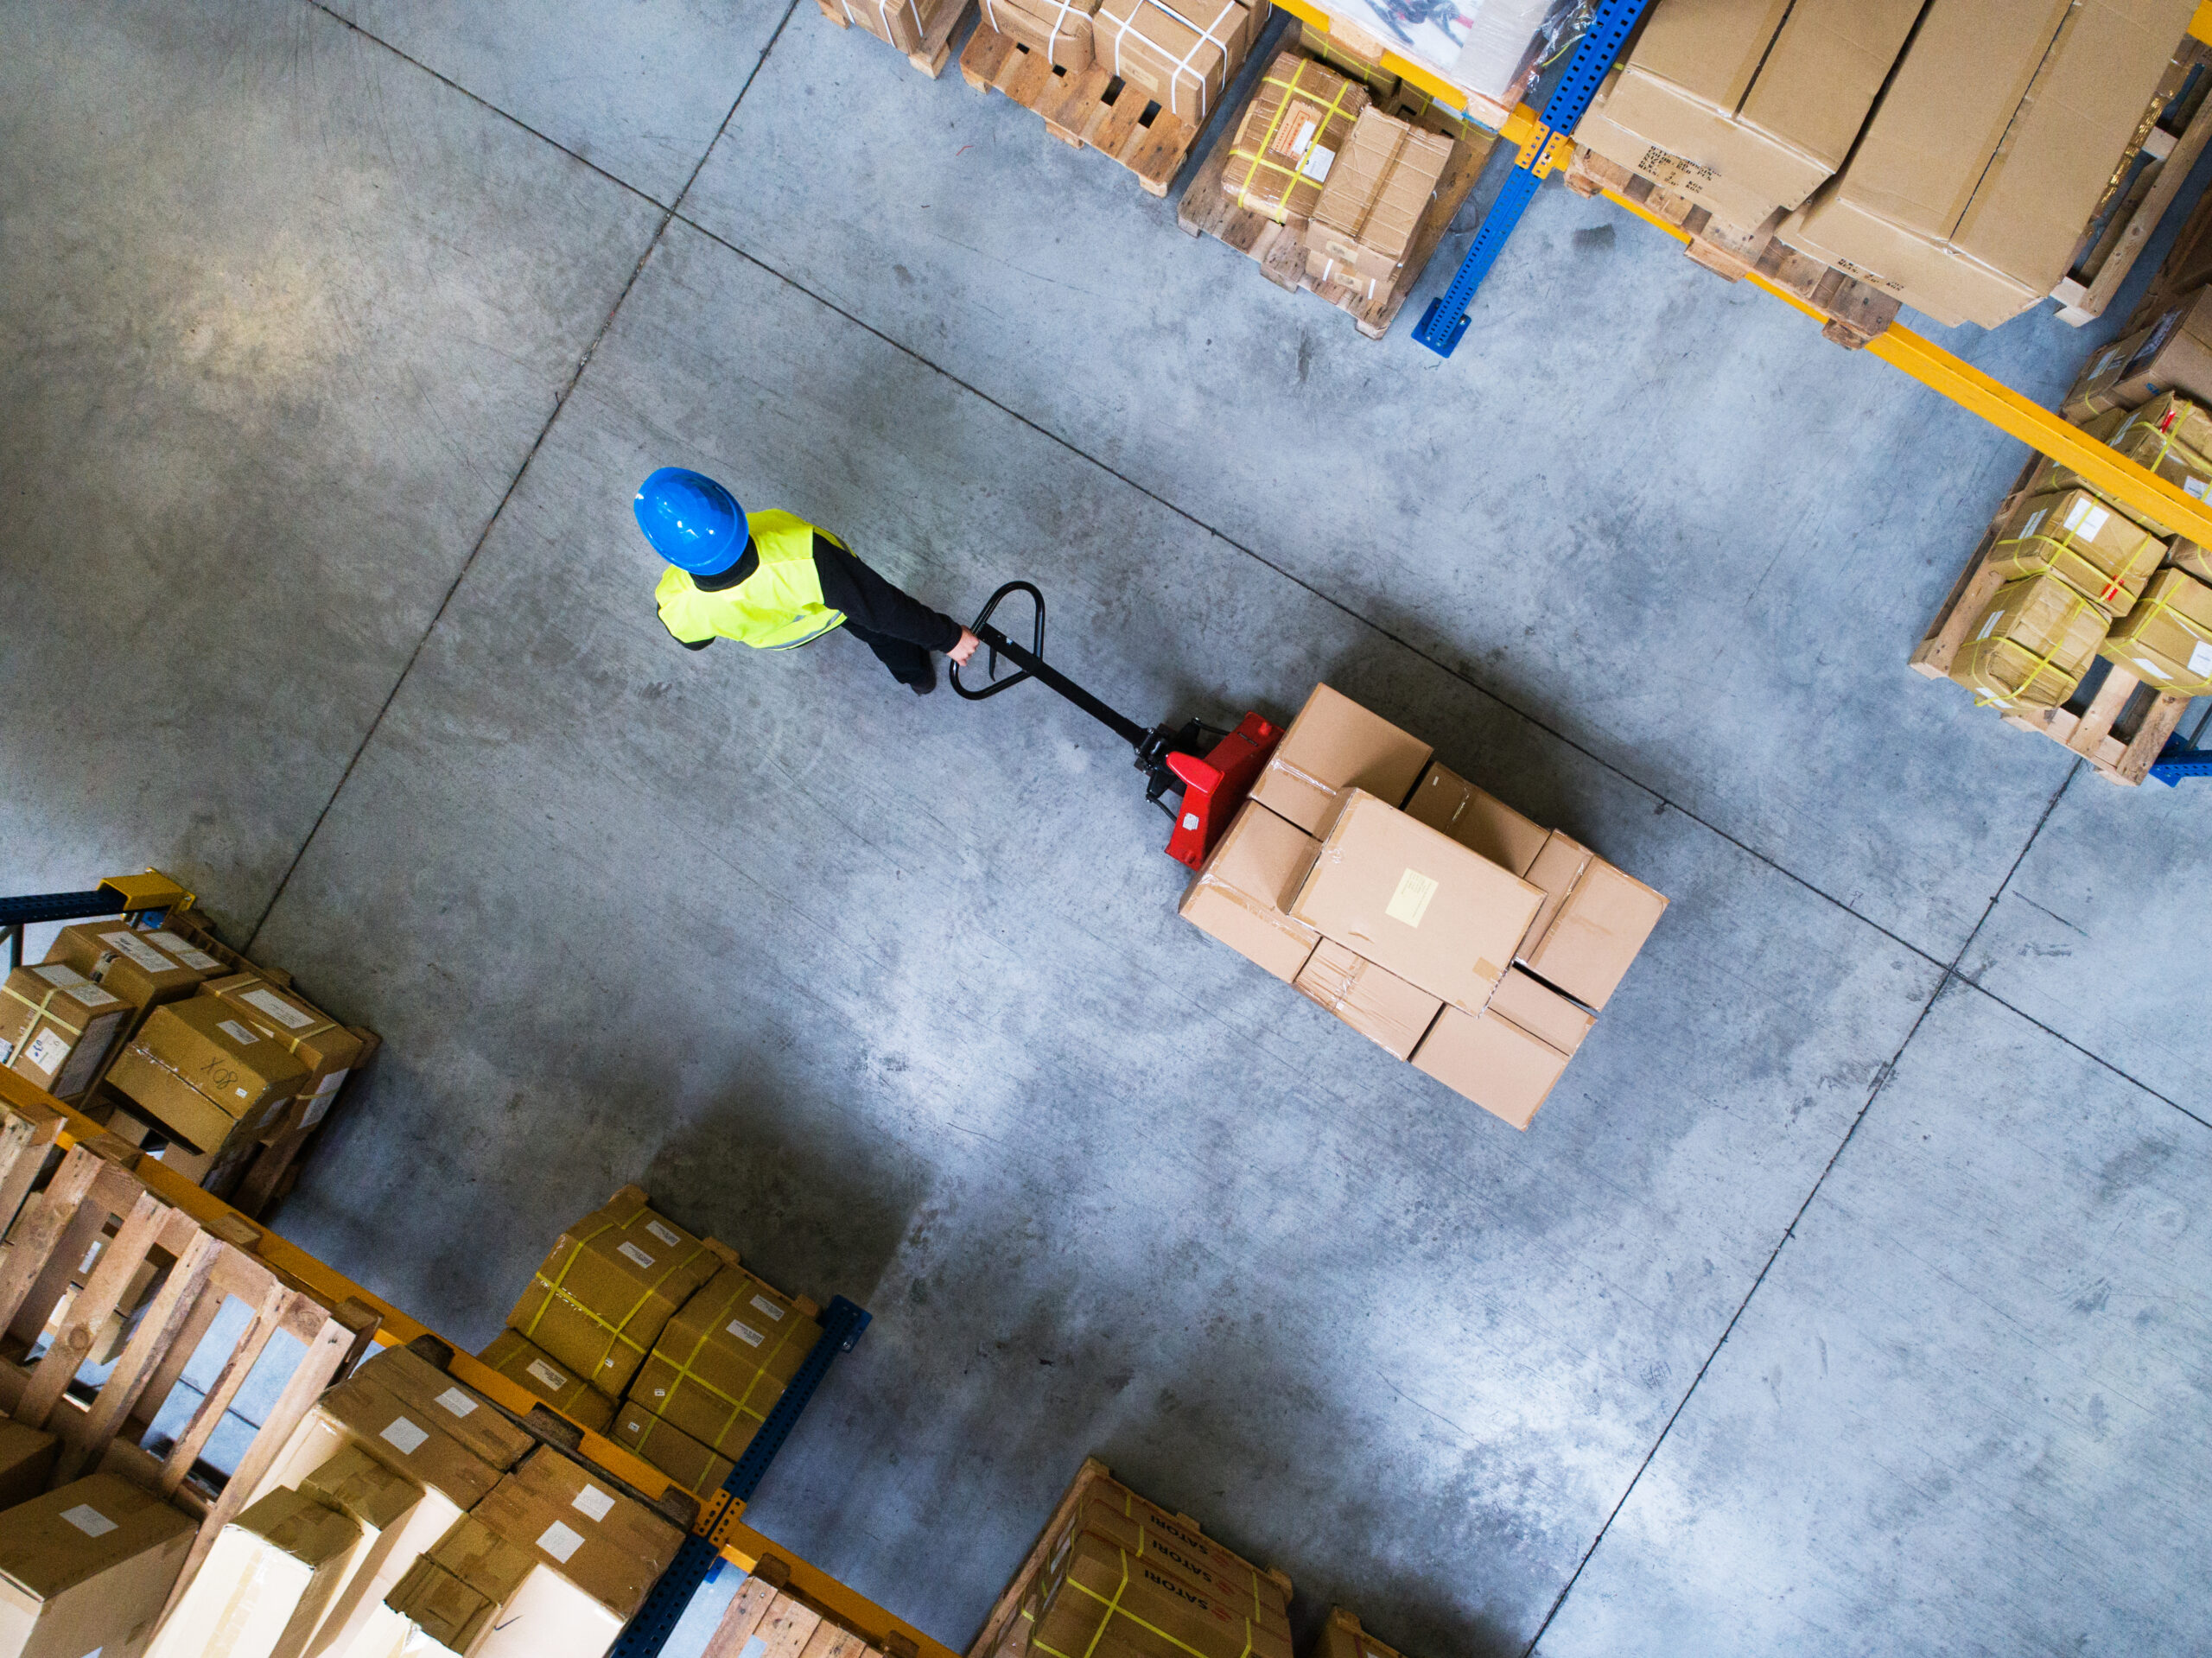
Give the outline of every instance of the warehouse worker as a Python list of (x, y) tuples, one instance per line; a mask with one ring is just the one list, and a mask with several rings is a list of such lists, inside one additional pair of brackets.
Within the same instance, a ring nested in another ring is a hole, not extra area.
[(669, 564), (655, 591), (660, 619), (676, 641), (698, 651), (721, 637), (760, 649), (791, 650), (842, 626), (871, 649), (899, 683), (925, 696), (937, 686), (931, 651), (944, 651), (957, 664), (965, 664), (980, 643), (972, 632), (890, 584), (829, 533), (780, 510), (746, 514), (726, 488), (700, 473), (666, 467), (647, 477), (633, 500), (634, 514), (647, 541)]

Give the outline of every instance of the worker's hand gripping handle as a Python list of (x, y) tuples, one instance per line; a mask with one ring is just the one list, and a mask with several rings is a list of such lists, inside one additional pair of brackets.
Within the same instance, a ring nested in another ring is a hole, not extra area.
[(1017, 592), (1027, 594), (1034, 603), (1033, 636), (1027, 653), (1033, 658), (1043, 657), (1046, 607), (1040, 590), (1026, 581), (1014, 581), (1002, 585), (989, 599), (969, 629), (989, 650), (987, 685), (973, 689), (963, 683), (959, 664), (950, 667), (950, 681), (957, 694), (968, 700), (982, 700), (996, 695), (1033, 677), (1027, 667), (1003, 679), (997, 677), (1000, 653), (1011, 646), (1005, 635), (990, 625), (990, 619), (1002, 600)]

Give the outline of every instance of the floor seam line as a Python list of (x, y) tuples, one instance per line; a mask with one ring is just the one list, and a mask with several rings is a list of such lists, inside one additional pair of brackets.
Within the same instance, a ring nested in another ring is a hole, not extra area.
[(1190, 511), (965, 379), (687, 216), (680, 208), (673, 215), (677, 220), (1011, 418), (1293, 584), (1385, 640), (1397, 645), (1665, 806), (1932, 966), (1942, 967), (1942, 959), (1900, 936), (1621, 767), (1364, 614), (1211, 525)]

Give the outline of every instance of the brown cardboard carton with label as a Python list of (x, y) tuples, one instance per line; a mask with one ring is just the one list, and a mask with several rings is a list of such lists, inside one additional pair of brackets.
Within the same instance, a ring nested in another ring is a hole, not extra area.
[(1955, 659), (1948, 677), (1975, 693), (1978, 702), (2005, 708), (2057, 708), (2068, 700), (2105, 638), (2110, 623), (2101, 610), (2056, 576), (2047, 574), (2005, 584), (1997, 590)]
[(250, 1505), (220, 1532), (149, 1650), (149, 1658), (303, 1658), (363, 1541), (360, 1526), (350, 1517), (297, 1490), (279, 1490)]
[[(2093, 356), (2062, 405), (2062, 413), (2070, 421), (2083, 425), (2096, 414), (2138, 407), (2169, 392), (2202, 402), (2212, 402), (2212, 289), (2200, 289), (2169, 308), (2151, 324)], [(2192, 437), (2185, 434), (2183, 440), (2202, 453), (2212, 442), (2212, 435)]]
[[(405, 1610), (415, 1629), (404, 1650), (412, 1658), (426, 1634), (446, 1650), (471, 1658), (600, 1658), (619, 1636), (623, 1619), (560, 1575), (530, 1542), (507, 1535), (480, 1511), (457, 1522), (394, 1592), (391, 1604)], [(375, 1648), (374, 1658), (385, 1658), (385, 1648)], [(435, 1649), (423, 1658), (438, 1658)]]
[(1096, 1479), (1047, 1552), (1047, 1559), (1058, 1559), (1065, 1544), (1079, 1532), (1092, 1532), (1135, 1555), (1151, 1559), (1174, 1575), (1225, 1604), (1253, 1607), (1255, 1623), (1281, 1638), (1288, 1639), (1287, 1601), (1279, 1582), (1205, 1535), (1193, 1521), (1158, 1507), (1109, 1477)]
[(1325, 685), (1317, 686), (1270, 757), (1250, 797), (1313, 836), (1325, 832), (1348, 792), (1357, 789), (1396, 806), (1404, 801), (1431, 758), (1431, 747)]
[(1288, 915), (1286, 907), (1306, 869), (1315, 845), (1313, 838), (1253, 800), (1245, 803), (1189, 886), (1179, 908), (1180, 917), (1287, 983), (1293, 981), (1319, 940), (1318, 932)]
[(1367, 961), (1340, 943), (1325, 939), (1294, 981), (1295, 989), (1402, 1061), (1409, 1058), (1441, 1007), (1440, 1000)]
[(1240, 206), (1281, 223), (1311, 217), (1323, 197), (1325, 181), (1335, 177), (1347, 143), (1370, 101), (1368, 88), (1308, 58), (1286, 51), (1278, 54), (1263, 75), (1238, 124), (1223, 178), (1223, 191)]
[(1445, 1002), (1478, 1011), (1513, 959), (1515, 947), (1542, 901), (1542, 891), (1376, 797), (1355, 789), (1316, 854), (1291, 912), (1324, 935)]
[(307, 1649), (306, 1658), (346, 1653), (355, 1640), (364, 1640), (364, 1650), (374, 1650), (372, 1629), (397, 1637), (394, 1616), (384, 1610), (384, 1598), (411, 1564), (435, 1543), (461, 1512), (349, 1441), (327, 1462), (298, 1481), (299, 1493), (352, 1518), (361, 1533), (354, 1556)]
[(624, 1619), (634, 1615), (653, 1585), (672, 1560), (684, 1533), (643, 1505), (609, 1489), (585, 1468), (550, 1447), (541, 1447), (506, 1477), (472, 1515), (493, 1531), (531, 1549), (539, 1561)]
[(733, 1460), (743, 1452), (821, 1335), (820, 1325), (789, 1299), (741, 1267), (727, 1267), (693, 1296), (670, 1322), (629, 1390), (629, 1396), (716, 1452)]
[(557, 1242), (506, 1321), (508, 1325), (602, 1393), (617, 1397), (625, 1390), (671, 1317), (723, 1263), (706, 1246), (647, 1207), (643, 1192), (631, 1186), (605, 1207), (571, 1226)]
[(361, 1039), (289, 989), (282, 989), (251, 975), (227, 975), (209, 981), (206, 989), (238, 1011), (242, 1020), (283, 1045), (308, 1070), (300, 1090), (301, 1098), (333, 1091), (362, 1055)]
[(0, 984), (0, 1062), (56, 1097), (72, 1100), (90, 1086), (130, 1013), (130, 1005), (65, 962), (13, 969)]
[(1363, 279), (1387, 283), (1395, 278), (1452, 151), (1452, 140), (1370, 108), (1361, 113), (1315, 204), (1308, 235), (1309, 252), (1349, 267)]
[(537, 1442), (481, 1396), (405, 1347), (396, 1345), (379, 1350), (356, 1369), (353, 1376), (385, 1388), (403, 1404), (416, 1407), (443, 1432), (496, 1471), (510, 1471)]
[(1652, 10), (1640, 35), (1575, 131), (1576, 142), (1745, 229), (1758, 228), (1774, 213), (1796, 208), (1843, 164), (1923, 7), (1919, 0), (1672, 0)]
[(117, 1058), (106, 1081), (199, 1153), (218, 1153), (240, 1138), (251, 1138), (281, 1116), (307, 1077), (306, 1069), (279, 1043), (240, 1019), (235, 1011), (218, 998), (202, 995), (156, 1007), (137, 1038)]
[(1987, 558), (1987, 568), (2008, 581), (2050, 572), (2089, 600), (2109, 618), (2129, 610), (2166, 554), (2164, 544), (2138, 524), (2087, 490), (2076, 489), (2035, 496), (2020, 503), (2001, 525)]
[[(1628, 971), (1669, 905), (1666, 898), (1602, 859), (1592, 857), (1533, 946), (1524, 946), (1522, 957), (1529, 970), (1591, 1009), (1602, 1009)], [(1494, 996), (1492, 1005), (1511, 1016), (1512, 1007), (1500, 1007)]]
[(1292, 1642), (1256, 1615), (1252, 1601), (1210, 1594), (1149, 1560), (1090, 1530), (1066, 1534), (1055, 1557), (1047, 1559), (1043, 1600), (1029, 1643), (1034, 1658), (1084, 1658), (1106, 1649), (1129, 1658), (1291, 1658)]
[(464, 1512), (483, 1500), (499, 1482), (501, 1472), (446, 1431), (436, 1412), (402, 1400), (372, 1380), (359, 1375), (324, 1394), (317, 1412), (344, 1432), (315, 1466), (349, 1442), (357, 1444), (368, 1454), (427, 1490), (442, 1495)]
[[(60, 930), (46, 961), (68, 964), (119, 997), (141, 1014), (151, 1007), (189, 997), (219, 964), (172, 935), (173, 949), (163, 949), (154, 933), (125, 926), (119, 920), (69, 925)], [(198, 962), (209, 963), (206, 970), (194, 964)]]
[(590, 1387), (582, 1377), (510, 1329), (503, 1331), (477, 1356), (486, 1364), (541, 1398), (562, 1413), (594, 1432), (604, 1432), (613, 1421), (618, 1401)]
[(124, 1655), (140, 1652), (181, 1569), (197, 1527), (194, 1521), (154, 1494), (113, 1476), (102, 1474), (73, 1482), (0, 1513), (0, 1658), (85, 1658), (97, 1651)]
[(1102, 0), (1093, 17), (1094, 48), (1098, 64), (1147, 92), (1170, 112), (1201, 127), (1217, 105), (1228, 80), (1249, 49), (1253, 19), (1238, 0)]
[(1055, 65), (1074, 73), (1090, 67), (1095, 60), (1092, 17), (1098, 0), (982, 0), (983, 22), (992, 29), (1027, 44)]
[(699, 1442), (632, 1399), (623, 1403), (609, 1435), (690, 1491), (703, 1496), (718, 1490), (734, 1468), (734, 1462)]
[(1526, 877), (1548, 841), (1548, 831), (1438, 763), (1430, 765), (1404, 807), (1408, 814), (1517, 875)]
[[(2212, 459), (2183, 443), (2177, 430), (2164, 429), (2146, 409), (2113, 410), (2094, 418), (2082, 429), (2086, 434), (2154, 473), (2192, 498), (2203, 499), (2212, 487)], [(2037, 493), (2056, 492), (2077, 488), (2095, 490), (2088, 480), (2068, 467), (2053, 464), (2042, 470), (2034, 486)], [(2171, 537), (2173, 530), (2146, 513), (2130, 511), (2145, 526), (2161, 537)]]
[(1780, 227), (1787, 244), (1896, 294), (1948, 326), (1970, 321), (1992, 327), (2040, 302), (2064, 274), (2075, 247), (2194, 13), (2194, 0), (1931, 0), (1845, 168)]
[(2212, 693), (2212, 588), (2182, 569), (2159, 571), (2132, 612), (2114, 629), (2098, 653), (2162, 691), (2196, 696)]

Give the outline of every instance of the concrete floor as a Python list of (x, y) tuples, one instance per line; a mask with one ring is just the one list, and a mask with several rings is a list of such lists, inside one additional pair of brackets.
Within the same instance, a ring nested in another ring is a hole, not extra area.
[[(1757, 293), (1725, 287), (1609, 206), (1543, 193), (1447, 363), (1276, 291), (1101, 159), (1051, 144), (1027, 113), (767, 0), (0, 4), (1, 860), (16, 892), (158, 862), (387, 1049), (281, 1217), (284, 1231), (464, 1343), (487, 1339), (554, 1229), (631, 1178), (793, 1291), (852, 1295), (877, 1315), (760, 1493), (760, 1528), (956, 1646), (963, 1645), (1085, 1452), (1299, 1580), (1302, 1617), (1341, 1601), (1412, 1655), (2184, 1650), (2212, 1642), (2201, 1563), (2212, 1535), (2212, 1051), (2198, 965), (2212, 912), (2201, 793), (2113, 790), (1903, 664), (2023, 452)], [(1668, 920), (1532, 1131), (1520, 1136), (1366, 1045), (1173, 917), (1179, 875), (1113, 740), (1041, 691), (976, 707), (905, 697), (847, 641), (772, 661), (676, 651), (656, 622), (629, 492), (659, 463), (690, 464), (838, 530), (884, 570), (959, 614), (1016, 575), (1051, 594), (1054, 652), (1134, 714), (1287, 712), (1323, 677), (1433, 739), (1443, 758), (1671, 894)], [(2054, 398), (2095, 340), (2040, 317), (1948, 343), (2028, 393)]]

